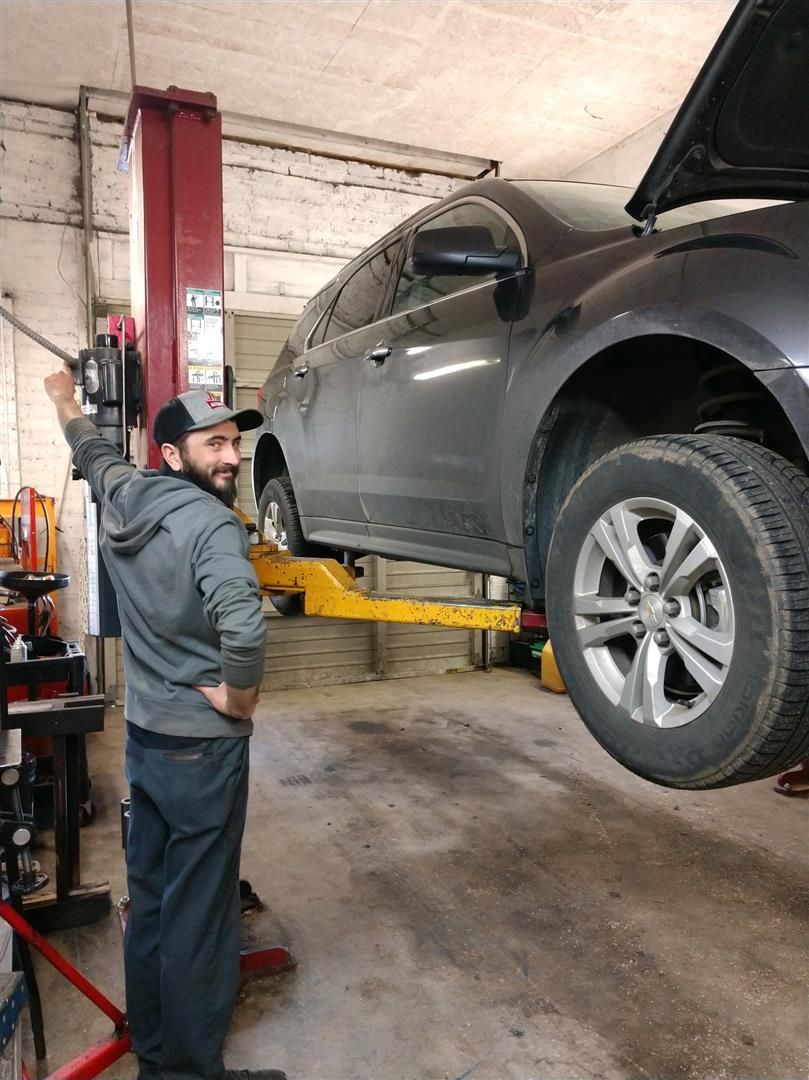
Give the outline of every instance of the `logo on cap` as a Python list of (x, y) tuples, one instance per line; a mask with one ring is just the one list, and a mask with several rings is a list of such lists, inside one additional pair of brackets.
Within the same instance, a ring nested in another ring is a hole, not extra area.
[(209, 391), (207, 395), (207, 403), (210, 409), (222, 408), (226, 408), (225, 402), (216, 397), (214, 393)]

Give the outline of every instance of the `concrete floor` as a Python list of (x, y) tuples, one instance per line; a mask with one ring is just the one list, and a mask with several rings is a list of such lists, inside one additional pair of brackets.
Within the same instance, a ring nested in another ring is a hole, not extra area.
[[(497, 671), (273, 694), (257, 717), (243, 872), (271, 909), (244, 919), (245, 936), (257, 943), (287, 942), (300, 963), (296, 974), (245, 979), (227, 1051), (232, 1067), (284, 1067), (292, 1080), (725, 1080), (796, 1080), (807, 1075), (807, 867), (809, 802), (777, 797), (768, 782), (714, 793), (671, 792), (642, 782), (612, 762), (586, 732), (566, 698), (549, 695), (526, 671)], [(90, 746), (97, 819), (84, 833), (84, 881), (109, 878), (116, 898), (124, 889), (117, 806), (122, 793), (122, 718), (116, 711)], [(108, 1032), (108, 1022), (39, 967), (51, 1053), (41, 1076)], [(122, 1000), (119, 931), (113, 920), (52, 937), (116, 1001)], [(131, 1058), (105, 1074), (118, 1080), (135, 1077)]]

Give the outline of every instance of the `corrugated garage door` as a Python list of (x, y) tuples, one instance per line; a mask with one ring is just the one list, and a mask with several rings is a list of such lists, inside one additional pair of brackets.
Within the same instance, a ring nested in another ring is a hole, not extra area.
[[(436, 673), (479, 666), (478, 634), (467, 631), (306, 618), (279, 617), (267, 601), (267, 614), (270, 621), (265, 683), (267, 687), (276, 689), (347, 682), (414, 673)], [(231, 314), (227, 318), (226, 352), (235, 372), (237, 405), (255, 407), (257, 392), (284, 343), (294, 321), (280, 317)], [(363, 584), (375, 589), (378, 575), (380, 589), (401, 594), (462, 597), (474, 595), (478, 577), (465, 572), (406, 563), (398, 563), (370, 557), (359, 563), (366, 569)], [(250, 484), (253, 437), (245, 437), (243, 447), (244, 458), (240, 478), (240, 506), (251, 518), (256, 513)]]
[[(391, 624), (378, 627), (383, 640), (379, 652), (381, 663), (380, 674), (391, 676), (414, 673), (441, 673), (480, 665), (479, 634), (439, 627)], [(474, 596), (481, 577), (471, 573), (410, 562), (399, 562), (379, 559), (378, 564), (378, 587), (380, 591), (401, 595), (460, 598)]]

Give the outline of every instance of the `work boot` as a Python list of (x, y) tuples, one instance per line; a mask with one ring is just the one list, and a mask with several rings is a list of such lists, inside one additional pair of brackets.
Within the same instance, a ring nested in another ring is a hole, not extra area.
[(288, 1080), (287, 1074), (281, 1070), (271, 1069), (261, 1069), (257, 1070), (225, 1070), (225, 1080)]

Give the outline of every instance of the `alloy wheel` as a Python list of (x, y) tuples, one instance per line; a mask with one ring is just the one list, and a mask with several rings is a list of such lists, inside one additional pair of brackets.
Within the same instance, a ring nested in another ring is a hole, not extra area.
[(694, 722), (716, 699), (725, 683), (734, 650), (734, 611), (728, 575), (714, 544), (703, 528), (687, 512), (664, 500), (634, 497), (615, 504), (595, 521), (588, 533), (576, 563), (573, 604), (578, 641), (590, 673), (609, 701), (639, 723), (666, 729)]
[(270, 501), (267, 510), (262, 530), (268, 542), (275, 545), (279, 550), (288, 551), (289, 547), (287, 533), (287, 529), (282, 508), (277, 501)]

